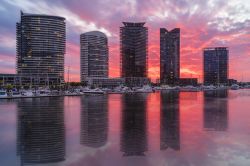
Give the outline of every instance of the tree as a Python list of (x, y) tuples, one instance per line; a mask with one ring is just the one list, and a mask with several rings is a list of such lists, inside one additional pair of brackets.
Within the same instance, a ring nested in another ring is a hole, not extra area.
[(5, 87), (7, 91), (11, 91), (9, 90), (13, 89), (13, 85), (9, 84), (8, 83)]

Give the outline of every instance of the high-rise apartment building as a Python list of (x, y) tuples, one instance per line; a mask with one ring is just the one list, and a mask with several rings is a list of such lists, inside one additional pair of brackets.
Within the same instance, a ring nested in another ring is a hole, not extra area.
[(215, 48), (205, 48), (203, 51), (203, 58), (204, 84), (210, 85), (211, 84), (215, 85), (222, 84), (227, 84), (228, 80), (228, 55), (229, 51), (228, 48), (224, 47), (217, 47)]
[(104, 33), (97, 31), (92, 31), (85, 33), (81, 34), (80, 39), (80, 48), (81, 56), (80, 65), (81, 71), (80, 78), (81, 76), (81, 81), (86, 81), (88, 77), (89, 78), (93, 78), (98, 77), (107, 78), (108, 76), (108, 61), (109, 57), (108, 54), (108, 41), (107, 37)]
[(160, 82), (163, 84), (168, 84), (172, 85), (177, 83), (179, 81), (180, 75), (180, 29), (176, 28), (170, 31), (166, 30), (165, 28), (161, 28), (160, 31)]
[(42, 78), (46, 78), (45, 82), (53, 84), (53, 83), (64, 82), (64, 65), (65, 43), (65, 18), (57, 16), (46, 15), (38, 14), (30, 14), (21, 12), (21, 20), (16, 24), (17, 56), (16, 58), (17, 62), (16, 70), (18, 75), (22, 75), (29, 76), (33, 79), (36, 78), (35, 80)]
[(143, 78), (147, 77), (147, 69), (148, 47), (148, 28), (144, 26), (144, 22), (137, 23), (127, 22), (123, 22), (124, 26), (120, 28), (120, 43), (121, 65), (121, 77), (139, 77)]

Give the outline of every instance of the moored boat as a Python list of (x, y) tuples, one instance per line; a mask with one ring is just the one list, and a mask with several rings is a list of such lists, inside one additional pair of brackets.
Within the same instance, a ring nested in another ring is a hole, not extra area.
[(8, 96), (6, 90), (0, 90), (0, 98), (7, 98)]
[(240, 89), (240, 86), (236, 84), (234, 84), (231, 86), (231, 90), (236, 90)]
[(149, 93), (153, 92), (153, 91), (152, 87), (148, 85), (144, 85), (143, 87), (135, 90), (135, 92), (142, 93)]
[(85, 94), (104, 94), (105, 92), (98, 88), (94, 89), (85, 90), (82, 92)]
[(197, 92), (201, 90), (199, 87), (189, 86), (184, 86), (186, 87), (181, 87), (179, 90), (183, 92)]
[(22, 97), (22, 94), (20, 92), (16, 91), (11, 91), (10, 93), (10, 97), (16, 98), (17, 97)]
[(24, 90), (21, 92), (22, 96), (27, 97), (33, 97), (34, 95), (34, 93), (30, 90)]

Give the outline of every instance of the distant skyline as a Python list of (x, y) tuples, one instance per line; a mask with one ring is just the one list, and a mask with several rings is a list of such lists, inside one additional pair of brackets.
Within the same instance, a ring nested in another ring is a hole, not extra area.
[(35, 1), (27, 0), (1, 0), (0, 5), (0, 73), (15, 73), (16, 53), (16, 23), (20, 18), (20, 9), (27, 13), (45, 14), (61, 16), (66, 18), (66, 30), (67, 36), (65, 64), (65, 74), (67, 74), (67, 67), (70, 65), (71, 81), (80, 81), (80, 34), (90, 31), (97, 30), (103, 32), (108, 36), (109, 52), (109, 76), (114, 77), (118, 77), (120, 72), (119, 29), (124, 21), (142, 22), (146, 22), (145, 26), (148, 27), (149, 34), (148, 39), (149, 43), (148, 48), (148, 55), (149, 59), (148, 74), (151, 79), (159, 78), (160, 62), (160, 28), (172, 29), (177, 28), (181, 28), (181, 53), (180, 57), (181, 71), (181, 77), (196, 77), (202, 80), (202, 74), (203, 48), (208, 47), (229, 47), (229, 78), (239, 79), (237, 81), (250, 81), (250, 3), (246, 0), (195, 0), (191, 3), (187, 0), (166, 1), (162, 0), (103, 0), (83, 1), (73, 0), (69, 1), (65, 0), (56, 0), (52, 1), (46, 0), (39, 0)]

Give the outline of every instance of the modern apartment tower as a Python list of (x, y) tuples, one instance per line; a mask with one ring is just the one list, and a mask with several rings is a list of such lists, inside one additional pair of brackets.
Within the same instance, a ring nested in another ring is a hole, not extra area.
[(204, 74), (203, 73), (204, 79), (204, 84), (209, 85), (211, 84), (216, 85), (223, 84), (227, 84), (228, 80), (228, 57), (229, 51), (227, 47), (217, 47), (215, 48), (205, 48), (203, 51), (203, 64), (204, 70), (203, 68)]
[(172, 29), (174, 30), (169, 31), (164, 28), (160, 28), (160, 80), (161, 84), (168, 84), (172, 85), (176, 84), (179, 80), (180, 76), (180, 29), (178, 28)]
[(148, 47), (148, 28), (144, 26), (144, 22), (137, 23), (127, 22), (123, 22), (124, 27), (120, 27), (120, 51), (121, 59), (120, 57), (121, 63), (121, 77), (147, 77), (147, 69)]
[(17, 57), (16, 56), (17, 64), (16, 69), (18, 75), (30, 76), (30, 78), (34, 79), (46, 78), (46, 82), (50, 83), (57, 82), (64, 82), (64, 65), (65, 43), (65, 18), (57, 16), (46, 15), (38, 14), (30, 14), (21, 12), (21, 20), (16, 25), (16, 37), (17, 51), (16, 49)]
[(80, 63), (81, 72), (80, 76), (81, 78), (81, 82), (86, 81), (87, 78), (93, 78), (98, 77), (107, 78), (108, 76), (108, 58), (109, 60), (108, 51), (108, 41), (107, 37), (104, 33), (97, 31), (92, 31), (90, 32), (84, 33), (80, 35), (80, 50), (81, 54)]

